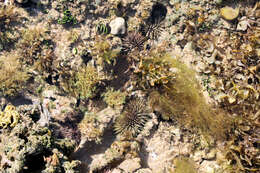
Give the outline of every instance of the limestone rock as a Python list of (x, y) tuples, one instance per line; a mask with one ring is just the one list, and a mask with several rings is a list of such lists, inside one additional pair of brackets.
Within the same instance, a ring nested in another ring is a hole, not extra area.
[(116, 18), (110, 22), (109, 26), (111, 27), (111, 34), (116, 35), (120, 35), (125, 34), (126, 30), (126, 26), (125, 19), (121, 17), (118, 17)]
[(140, 168), (141, 168), (141, 163), (139, 162), (141, 162), (140, 158), (133, 158), (135, 159), (130, 159), (126, 160), (119, 165), (119, 169), (120, 168), (126, 172), (133, 172)]

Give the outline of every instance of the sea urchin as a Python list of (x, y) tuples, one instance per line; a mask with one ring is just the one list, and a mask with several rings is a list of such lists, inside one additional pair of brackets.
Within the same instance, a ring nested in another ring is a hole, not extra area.
[(147, 38), (143, 36), (140, 32), (134, 31), (132, 31), (127, 34), (127, 35), (123, 40), (123, 49), (125, 52), (129, 52), (137, 49), (139, 51), (143, 50), (143, 48), (144, 44), (147, 39)]
[(145, 100), (143, 99), (135, 99), (133, 100), (132, 100), (125, 106), (123, 111), (121, 115), (117, 118), (114, 126), (115, 132), (118, 134), (123, 134), (126, 132), (130, 132), (133, 136), (137, 136), (142, 130), (145, 124), (149, 118), (150, 117), (146, 107)]

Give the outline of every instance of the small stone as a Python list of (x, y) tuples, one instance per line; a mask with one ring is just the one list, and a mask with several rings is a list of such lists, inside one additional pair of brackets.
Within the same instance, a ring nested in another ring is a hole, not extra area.
[(98, 5), (102, 4), (101, 3), (101, 0), (95, 0), (95, 4)]
[(212, 56), (211, 57), (207, 59), (207, 60), (209, 64), (213, 64), (215, 62), (215, 58), (216, 57)]
[(123, 170), (125, 171), (123, 172), (132, 172), (136, 171), (136, 170), (141, 168), (141, 162), (140, 158), (133, 158), (135, 159), (131, 159), (123, 161), (118, 167)]
[(240, 21), (237, 26), (237, 30), (240, 31), (246, 31), (248, 26), (248, 22), (246, 21)]
[(232, 104), (236, 101), (236, 98), (231, 96), (228, 98), (229, 103)]
[(228, 6), (221, 8), (220, 11), (220, 15), (225, 19), (230, 21), (236, 19), (238, 17), (239, 13), (239, 8), (235, 8), (235, 9), (231, 7), (226, 7)]
[(112, 173), (122, 173), (122, 171), (121, 170), (116, 168), (117, 169), (113, 169)]
[(219, 5), (221, 4), (223, 0), (215, 0), (215, 3)]
[(126, 33), (126, 26), (124, 18), (120, 17), (118, 17), (116, 18), (110, 22), (109, 26), (111, 27), (111, 34), (116, 35), (121, 35)]
[(148, 168), (142, 168), (144, 169), (139, 169), (139, 170), (135, 172), (137, 173), (152, 173), (152, 170)]
[(17, 0), (15, 1), (21, 4), (26, 3), (29, 1), (27, 0)]
[(211, 151), (204, 156), (204, 159), (208, 160), (212, 160), (216, 158), (216, 153), (217, 153), (215, 149), (212, 149)]
[(255, 49), (257, 56), (260, 56), (260, 49)]

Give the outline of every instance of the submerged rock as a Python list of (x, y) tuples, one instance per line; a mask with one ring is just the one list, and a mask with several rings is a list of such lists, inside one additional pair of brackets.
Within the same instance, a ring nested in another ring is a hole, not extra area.
[(1, 172), (36, 172), (40, 171), (45, 172), (60, 172), (63, 170), (77, 172), (80, 162), (75, 160), (76, 161), (69, 161), (68, 156), (75, 148), (75, 143), (65, 139), (57, 139), (53, 136), (51, 131), (46, 127), (42, 127), (38, 124), (33, 122), (31, 118), (20, 113), (20, 118), (19, 122), (11, 129), (2, 129), (0, 132), (0, 168)]
[(29, 1), (27, 0), (17, 0), (15, 1), (21, 4), (26, 3)]
[(111, 27), (111, 34), (116, 35), (122, 35), (126, 33), (126, 26), (125, 19), (121, 17), (118, 17), (116, 18), (110, 22), (109, 26)]

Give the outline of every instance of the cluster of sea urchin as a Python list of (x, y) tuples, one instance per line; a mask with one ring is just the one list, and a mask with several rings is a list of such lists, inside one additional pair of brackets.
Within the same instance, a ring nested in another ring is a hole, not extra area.
[(143, 99), (133, 99), (125, 106), (123, 111), (121, 115), (117, 118), (114, 126), (115, 132), (118, 134), (123, 134), (126, 132), (130, 132), (133, 136), (137, 136), (142, 130), (145, 124), (149, 118), (150, 117), (148, 111), (146, 107), (145, 100)]

